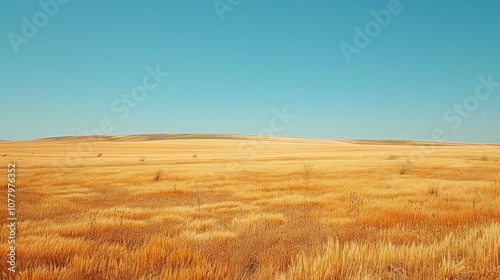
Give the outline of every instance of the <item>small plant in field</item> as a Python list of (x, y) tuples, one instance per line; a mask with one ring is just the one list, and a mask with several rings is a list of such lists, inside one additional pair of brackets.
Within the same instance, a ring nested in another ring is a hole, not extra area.
[(173, 191), (175, 192), (177, 191), (177, 187), (179, 179), (177, 174), (176, 172), (175, 177), (173, 177)]
[(100, 157), (104, 154), (100, 153), (96, 156), (99, 157)]
[(115, 209), (115, 214), (113, 218), (113, 222), (121, 227), (123, 224), (123, 222), (125, 214), (125, 210), (120, 210), (116, 208)]
[(195, 154), (194, 153), (193, 158), (197, 158), (197, 154)]
[(387, 159), (390, 160), (394, 160), (398, 158), (398, 156), (394, 155), (390, 155), (390, 157), (389, 155)]
[(472, 196), (472, 200), (471, 198), (472, 204), (472, 209), (475, 210), (476, 208), (476, 204), (481, 201), (480, 200), (480, 199), (478, 194), (476, 193), (475, 192)]
[(114, 223), (113, 232), (113, 236), (112, 240), (116, 242), (122, 240), (124, 234), (126, 230), (123, 226), (123, 222), (125, 217), (125, 210), (123, 209), (119, 209), (115, 208), (114, 210), (113, 219), (113, 225)]
[(486, 155), (484, 155), (480, 157), (480, 160), (483, 161), (488, 161), (491, 159)]
[(199, 189), (198, 187), (196, 190), (197, 202), (198, 208), (199, 210), (201, 206), (201, 202)]
[(439, 189), (437, 187), (434, 182), (428, 184), (427, 194), (431, 196), (437, 197), (439, 192)]
[(140, 162), (144, 162), (145, 160), (145, 158), (141, 156), (139, 160)]
[(398, 165), (399, 174), (404, 175), (404, 174), (408, 174), (412, 173), (414, 168), (414, 162), (408, 159), (407, 160), (399, 162)]
[(303, 165), (304, 171), (304, 181), (307, 185), (308, 184), (311, 178), (313, 169), (314, 166), (309, 164), (305, 164)]
[(430, 187), (429, 187), (427, 192), (428, 192), (429, 195), (437, 197), (439, 192), (440, 191), (436, 188), (438, 187), (432, 186)]
[(361, 209), (364, 203), (364, 198), (358, 195), (357, 192), (351, 191), (350, 194), (348, 203), (349, 207), (348, 208), (349, 212), (355, 220), (359, 220), (358, 219), (361, 213)]
[(386, 265), (386, 269), (391, 272), (392, 272), (400, 277), (402, 277), (407, 274), (406, 273), (405, 269), (402, 266), (402, 264), (395, 264), (389, 263)]
[(89, 238), (93, 238), (97, 236), (97, 215), (99, 211), (100, 210), (92, 211), (89, 217), (89, 221), (88, 236)]
[(256, 270), (258, 265), (258, 262), (256, 257), (253, 256), (246, 260), (244, 267), (244, 272), (251, 275), (251, 274), (255, 273)]
[(4, 157), (8, 155), (7, 154), (3, 154)]
[(153, 176), (153, 181), (156, 182), (160, 180), (162, 173), (163, 175), (163, 170), (159, 169), (161, 170), (157, 170), (157, 171), (154, 177)]

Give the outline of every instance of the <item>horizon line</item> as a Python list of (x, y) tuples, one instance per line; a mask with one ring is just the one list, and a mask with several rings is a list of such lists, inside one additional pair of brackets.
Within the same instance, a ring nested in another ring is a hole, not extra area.
[[(278, 137), (287, 138), (318, 140), (337, 141), (383, 141), (398, 142), (402, 141), (415, 142), (437, 143), (444, 144), (463, 144), (486, 145), (500, 145), (500, 143), (491, 143), (452, 141), (439, 141), (431, 139), (419, 139), (397, 138), (331, 138), (309, 137), (305, 137), (286, 135), (268, 135), (256, 134), (234, 133), (187, 133), (148, 133), (126, 134), (110, 134), (76, 135), (66, 135), (43, 137), (38, 138), (22, 139), (15, 140), (11, 139), (0, 139), (3, 142), (24, 142), (28, 141), (51, 140), (70, 138), (109, 138), (123, 136), (175, 136), (173, 135), (182, 136), (189, 136), (187, 135), (198, 136), (208, 135), (219, 136), (223, 135), (230, 136), (247, 136), (265, 139), (268, 138)], [(106, 140), (104, 139), (100, 139), (97, 141)], [(160, 140), (166, 140), (165, 138)]]

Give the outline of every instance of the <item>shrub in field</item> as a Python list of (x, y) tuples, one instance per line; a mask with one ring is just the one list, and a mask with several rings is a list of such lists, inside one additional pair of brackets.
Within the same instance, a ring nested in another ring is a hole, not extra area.
[(303, 165), (304, 171), (304, 180), (306, 184), (308, 184), (310, 180), (312, 175), (313, 165), (308, 164), (304, 164), (306, 165)]
[(490, 159), (488, 156), (484, 155), (480, 157), (480, 160), (483, 161), (489, 161)]
[(155, 181), (155, 182), (159, 181), (163, 172), (163, 170), (159, 169), (161, 170), (157, 170), (157, 171), (154, 177), (153, 176), (153, 181)]
[(413, 161), (409, 160), (405, 160), (407, 161), (403, 161), (399, 162), (398, 166), (399, 174), (404, 175), (404, 174), (408, 174), (412, 173), (414, 168), (414, 164)]

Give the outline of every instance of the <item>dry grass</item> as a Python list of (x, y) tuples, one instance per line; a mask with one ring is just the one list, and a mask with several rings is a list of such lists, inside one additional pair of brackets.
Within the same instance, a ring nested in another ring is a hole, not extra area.
[[(217, 139), (201, 139), (157, 141), (101, 142), (95, 144), (95, 150), (106, 151), (106, 156), (98, 159), (90, 152), (82, 157), (82, 162), (70, 168), (64, 164), (66, 141), (1, 142), (0, 151), (10, 156), (0, 158), (0, 165), (5, 166), (10, 159), (18, 162), (18, 279), (500, 279), (500, 166), (496, 162), (499, 146), (441, 145), (422, 162), (415, 163), (402, 162), (404, 173), (388, 159), (405, 158), (419, 147), (408, 145), (382, 145), (278, 138), (267, 143), (252, 160), (239, 150), (241, 140)], [(7, 227), (0, 227), (0, 244), (7, 244)], [(0, 273), (0, 279), (10, 279), (5, 268)], [(227, 163), (237, 165), (237, 171), (228, 171)], [(0, 178), (6, 178), (6, 167), (0, 170)], [(7, 215), (6, 207), (0, 207), (2, 218)], [(5, 256), (8, 246), (1, 246), (0, 253)], [(487, 153), (489, 160), (478, 160)], [(191, 157), (202, 152), (204, 157)]]
[(310, 164), (305, 164), (303, 165), (304, 173), (304, 181), (306, 184), (310, 184), (309, 183), (313, 174), (313, 168), (314, 166)]
[(489, 161), (490, 159), (488, 156), (484, 155), (483, 154), (480, 158), (480, 160), (485, 161)]
[(400, 158), (396, 155), (390, 155), (386, 158), (389, 160), (394, 160)]
[(163, 175), (163, 170), (159, 169), (161, 170), (157, 170), (153, 178), (154, 183), (155, 182), (158, 182), (160, 180), (162, 173)]
[(439, 191), (438, 187), (434, 184), (430, 183), (428, 188), (427, 192), (429, 195), (437, 197), (439, 193)]
[(408, 160), (407, 158), (407, 160), (399, 162), (398, 165), (399, 174), (404, 175), (404, 174), (408, 174), (412, 173), (414, 168), (414, 164), (412, 160)]

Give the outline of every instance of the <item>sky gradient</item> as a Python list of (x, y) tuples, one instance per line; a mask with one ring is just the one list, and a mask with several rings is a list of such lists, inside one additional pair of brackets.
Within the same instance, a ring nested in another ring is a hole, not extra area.
[[(42, 13), (48, 14), (38, 2), (7, 0), (0, 2), (0, 87), (3, 115), (0, 121), (0, 139), (16, 140), (83, 134), (99, 127), (102, 120), (111, 121), (113, 134), (170, 133), (228, 133), (257, 134), (268, 127), (276, 112), (285, 108), (296, 117), (276, 134), (300, 137), (348, 139), (433, 139), (433, 131), (439, 128), (445, 132), (447, 141), (500, 143), (500, 87), (494, 83), (488, 97), (480, 99), (474, 96), (482, 78), (500, 82), (500, 1), (489, 0), (475, 1), (408, 1), (323, 1), (317, 0), (243, 1), (238, 5), (237, 1), (129, 1), (69, 1), (41, 0), (40, 3), (52, 3), (45, 23)], [(148, 81), (157, 85), (125, 116), (116, 109), (125, 104), (121, 98), (144, 86), (144, 79), (157, 67), (170, 75)], [(399, 10), (380, 29), (365, 47), (356, 46), (356, 27), (363, 31), (382, 10), (387, 11), (392, 4)], [(347, 60), (340, 46), (343, 42), (359, 49)], [(24, 17), (39, 30), (23, 35)], [(488, 87), (483, 85), (481, 91), (483, 98), (488, 92)], [(466, 106), (460, 114), (456, 105)], [(224, 8), (223, 19), (218, 15)]]

